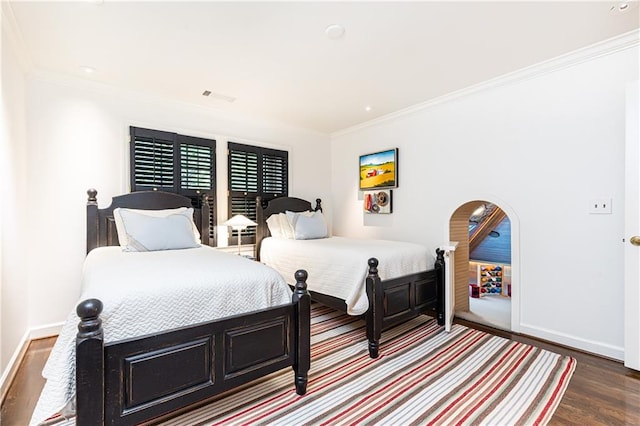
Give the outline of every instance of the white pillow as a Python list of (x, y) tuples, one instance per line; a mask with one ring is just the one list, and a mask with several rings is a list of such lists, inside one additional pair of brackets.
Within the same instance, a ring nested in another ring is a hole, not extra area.
[(306, 212), (296, 213), (288, 211), (287, 210), (286, 215), (294, 234), (294, 239), (298, 240), (317, 239), (328, 237), (328, 230), (326, 222), (322, 213), (318, 211), (316, 212)]
[(118, 208), (114, 209), (113, 214), (117, 233), (120, 246), (124, 249), (128, 246), (128, 240), (127, 235), (121, 215), (123, 211), (131, 212), (150, 217), (160, 217), (160, 218), (175, 214), (181, 214), (186, 216), (192, 224), (192, 227), (195, 241), (199, 244), (201, 243), (200, 234), (196, 225), (193, 221), (193, 216), (194, 208), (180, 207), (179, 208), (158, 210), (148, 210), (138, 209)]
[(294, 239), (294, 231), (286, 214), (285, 213), (281, 213), (278, 215), (281, 223), (281, 229), (283, 233), (284, 238), (290, 239)]
[(272, 237), (279, 238), (286, 238), (283, 233), (281, 227), (281, 223), (279, 215), (273, 213), (266, 221), (269, 230)]
[(278, 214), (273, 214), (268, 218), (266, 222), (272, 236), (276, 238), (294, 239), (294, 235), (293, 230), (289, 222), (285, 213), (280, 213)]
[(161, 217), (143, 214), (123, 208), (119, 213), (123, 228), (125, 234), (119, 234), (119, 241), (126, 240), (125, 251), (141, 252), (163, 250), (192, 248), (200, 246), (193, 233), (192, 208), (181, 213), (171, 214)]

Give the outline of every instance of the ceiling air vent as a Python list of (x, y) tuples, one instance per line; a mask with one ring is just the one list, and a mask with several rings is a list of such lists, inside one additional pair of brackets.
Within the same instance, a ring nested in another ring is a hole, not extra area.
[(234, 102), (237, 98), (218, 93), (212, 92), (209, 90), (204, 90), (202, 94), (203, 96), (210, 97), (214, 99), (222, 100), (230, 103)]

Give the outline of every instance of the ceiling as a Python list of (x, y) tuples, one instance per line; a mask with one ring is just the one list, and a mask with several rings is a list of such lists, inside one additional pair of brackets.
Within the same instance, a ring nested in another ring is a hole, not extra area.
[[(153, 96), (203, 106), (231, 114), (268, 119), (329, 134), (563, 54), (638, 28), (640, 9), (635, 1), (625, 14), (616, 9), (620, 1), (525, 1), (331, 2), (195, 2), (91, 0), (70, 2), (47, 2), (17, 1), (5, 3), (18, 41), (35, 72), (67, 74)], [(343, 37), (331, 40), (324, 31), (331, 24), (340, 24), (345, 30)], [(80, 67), (91, 66), (95, 72), (87, 74)], [(206, 89), (213, 93), (208, 97), (201, 95)]]

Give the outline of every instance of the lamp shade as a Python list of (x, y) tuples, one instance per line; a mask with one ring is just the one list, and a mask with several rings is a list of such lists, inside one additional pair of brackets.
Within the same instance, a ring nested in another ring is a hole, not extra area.
[(258, 224), (243, 215), (236, 215), (224, 222), (223, 225), (231, 227), (235, 229), (243, 229), (249, 226), (255, 226)]

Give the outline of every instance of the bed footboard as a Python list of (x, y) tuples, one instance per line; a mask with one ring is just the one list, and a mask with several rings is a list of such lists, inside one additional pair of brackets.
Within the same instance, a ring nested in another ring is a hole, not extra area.
[(439, 325), (444, 325), (444, 293), (445, 289), (444, 280), (444, 251), (439, 249), (435, 251), (437, 256), (433, 269), (416, 273), (393, 279), (382, 281), (378, 274), (378, 260), (374, 258), (368, 259), (369, 271), (366, 281), (367, 295), (371, 306), (365, 315), (368, 344), (371, 358), (377, 358), (382, 331), (415, 317), (423, 313), (433, 314), (437, 319)]
[(119, 424), (136, 424), (167, 415), (273, 372), (289, 366), (293, 367), (296, 392), (301, 395), (306, 392), (307, 376), (310, 365), (310, 297), (306, 288), (307, 272), (298, 270), (292, 303), (152, 335), (105, 344), (100, 319), (103, 304), (95, 298), (79, 303), (77, 311), (81, 319), (76, 344), (76, 380), (77, 424), (86, 425)]

